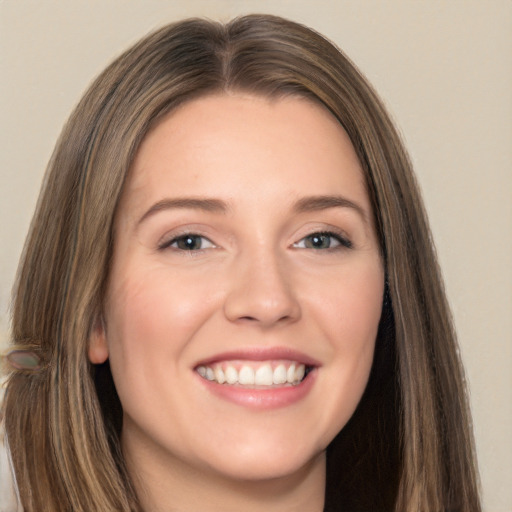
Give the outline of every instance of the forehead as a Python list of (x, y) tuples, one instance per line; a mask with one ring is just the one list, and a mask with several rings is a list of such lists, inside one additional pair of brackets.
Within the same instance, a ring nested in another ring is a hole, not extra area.
[(365, 180), (359, 161), (348, 136), (335, 117), (324, 107), (308, 99), (292, 96), (274, 99), (248, 94), (235, 93), (211, 95), (190, 101), (170, 113), (149, 132), (140, 146), (133, 163), (123, 196), (123, 203), (153, 199), (160, 194), (225, 195), (232, 199), (248, 190), (272, 193), (279, 188), (291, 195), (331, 193), (333, 189), (351, 190), (367, 203)]

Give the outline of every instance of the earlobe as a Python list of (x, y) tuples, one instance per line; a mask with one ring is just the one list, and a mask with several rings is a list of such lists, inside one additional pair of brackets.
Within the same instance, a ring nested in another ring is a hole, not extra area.
[(89, 339), (88, 356), (91, 363), (96, 364), (103, 364), (108, 358), (108, 347), (105, 328), (103, 320), (100, 317), (95, 323), (90, 335)]

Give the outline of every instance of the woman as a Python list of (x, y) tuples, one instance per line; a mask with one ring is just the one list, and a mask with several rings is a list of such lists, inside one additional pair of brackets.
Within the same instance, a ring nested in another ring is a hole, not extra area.
[[(449, 313), (424, 213), (405, 150), (375, 93), (351, 63), (332, 44), (303, 26), (272, 16), (246, 16), (224, 25), (194, 19), (161, 29), (122, 55), (95, 81), (70, 118), (53, 155), (21, 263), (14, 303), (13, 336), (16, 349), (4, 407), (5, 427), (24, 510), (313, 510), (479, 510), (473, 444), (464, 381)], [(17, 357), (37, 356), (34, 370)]]

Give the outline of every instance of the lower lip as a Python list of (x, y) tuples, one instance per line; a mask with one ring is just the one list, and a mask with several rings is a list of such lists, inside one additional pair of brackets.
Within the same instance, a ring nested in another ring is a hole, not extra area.
[(291, 405), (305, 398), (312, 388), (316, 379), (316, 370), (312, 370), (304, 379), (301, 383), (293, 386), (288, 386), (263, 389), (246, 388), (246, 387), (222, 384), (212, 381), (207, 380), (198, 375), (198, 377), (203, 385), (207, 387), (208, 391), (224, 400), (232, 402), (238, 405), (256, 409), (275, 409)]

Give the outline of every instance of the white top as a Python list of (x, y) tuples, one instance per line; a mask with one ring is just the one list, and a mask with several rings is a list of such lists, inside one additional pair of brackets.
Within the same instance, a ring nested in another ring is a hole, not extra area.
[(15, 479), (5, 433), (2, 428), (0, 435), (0, 512), (23, 512), (16, 487), (15, 483)]

